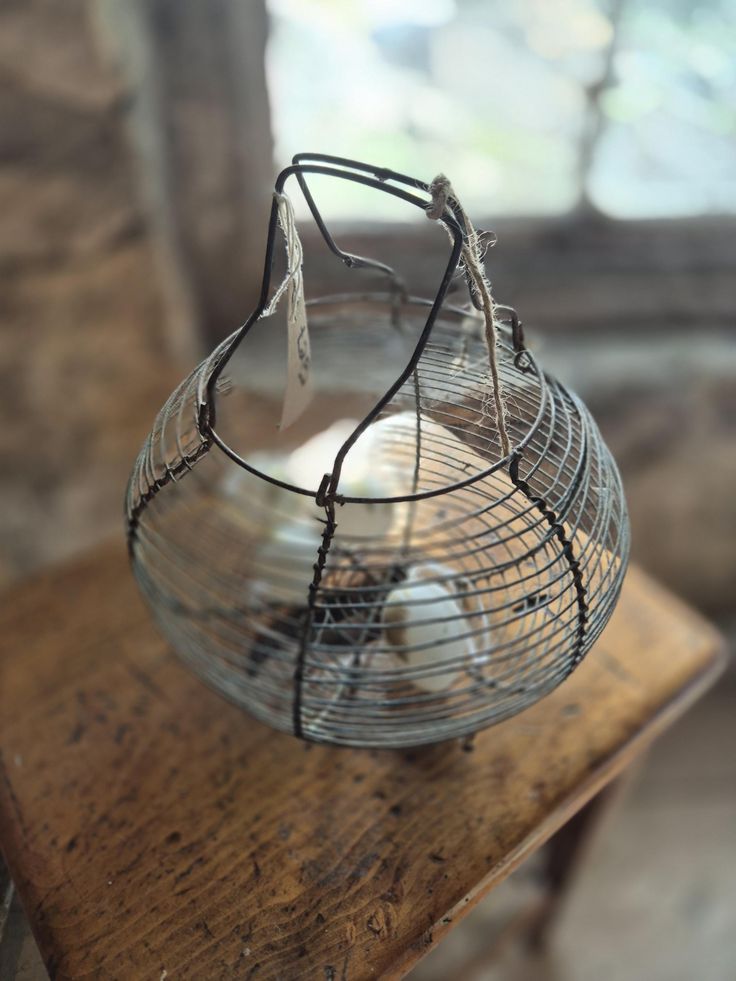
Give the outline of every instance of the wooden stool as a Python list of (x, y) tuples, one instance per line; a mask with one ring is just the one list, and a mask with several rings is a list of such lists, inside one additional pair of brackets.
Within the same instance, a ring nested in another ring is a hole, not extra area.
[[(481, 898), (594, 797), (711, 684), (724, 662), (722, 641), (711, 627), (635, 569), (630, 572), (613, 622), (579, 669), (557, 691), (518, 716), (478, 735), (471, 753), (456, 743), (415, 751), (354, 751), (307, 745), (265, 728), (209, 691), (170, 653), (143, 606), (120, 546), (104, 548), (19, 586), (0, 602), (0, 844), (52, 977), (123, 979), (357, 979), (402, 977)], [(554, 889), (561, 885), (560, 854), (570, 855), (569, 844), (550, 865)]]

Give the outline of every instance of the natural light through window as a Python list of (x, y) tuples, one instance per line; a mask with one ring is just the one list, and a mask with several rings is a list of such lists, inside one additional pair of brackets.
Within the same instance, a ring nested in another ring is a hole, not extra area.
[[(565, 213), (586, 202), (616, 217), (679, 216), (736, 211), (736, 16), (727, 0), (595, 3), (591, 0), (536, 0), (523, 4), (466, 0), (417, 0), (401, 3), (371, 0), (268, 0), (272, 20), (268, 70), (278, 162), (284, 165), (297, 149), (330, 151), (430, 177), (439, 169), (451, 175), (470, 210), (487, 214), (540, 215)], [(347, 183), (334, 194), (327, 210), (335, 217), (382, 217), (382, 201), (366, 216), (364, 193)]]

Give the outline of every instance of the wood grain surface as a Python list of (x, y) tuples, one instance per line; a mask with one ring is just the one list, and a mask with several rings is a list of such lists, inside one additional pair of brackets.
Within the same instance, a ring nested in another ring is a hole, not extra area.
[(109, 546), (18, 587), (0, 602), (0, 842), (52, 978), (159, 979), (356, 979), (401, 977), (487, 892), (622, 769), (712, 681), (723, 662), (722, 643), (711, 627), (635, 569), (630, 573), (614, 620), (579, 670), (553, 694), (522, 714), (479, 735), (471, 753), (454, 743), (413, 752), (357, 751), (305, 745), (264, 728), (205, 688), (170, 653), (149, 619), (128, 570), (122, 546)]

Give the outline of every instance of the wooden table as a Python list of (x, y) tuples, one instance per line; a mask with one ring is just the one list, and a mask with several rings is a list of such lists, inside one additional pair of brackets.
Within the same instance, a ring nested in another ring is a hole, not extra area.
[(356, 979), (403, 976), (477, 902), (622, 770), (711, 683), (724, 662), (720, 637), (704, 621), (634, 569), (630, 574), (612, 624), (578, 671), (553, 694), (517, 717), (479, 735), (472, 753), (455, 743), (414, 752), (368, 752), (310, 746), (264, 728), (205, 688), (168, 651), (137, 594), (122, 548), (110, 546), (47, 573), (9, 593), (0, 604), (0, 843), (52, 977), (123, 979)]

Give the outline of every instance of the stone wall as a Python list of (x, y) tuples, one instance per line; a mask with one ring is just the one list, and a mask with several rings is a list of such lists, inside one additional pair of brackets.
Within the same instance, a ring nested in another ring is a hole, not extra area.
[(0, 481), (0, 582), (8, 580), (121, 528), (123, 489), (130, 464), (158, 406), (179, 371), (170, 366), (163, 339), (161, 305), (125, 135), (124, 105), (118, 80), (99, 63), (87, 4), (78, 0), (8, 0), (0, 11), (0, 290), (0, 392), (2, 477)]

